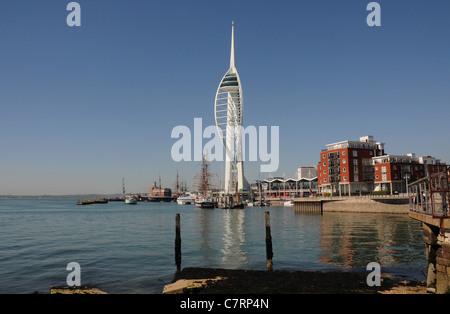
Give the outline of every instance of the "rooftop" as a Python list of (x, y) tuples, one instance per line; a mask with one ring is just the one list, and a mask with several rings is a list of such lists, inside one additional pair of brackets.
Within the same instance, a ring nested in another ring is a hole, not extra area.
[(374, 141), (373, 136), (369, 135), (361, 137), (359, 141), (353, 141), (349, 140), (328, 144), (326, 146), (327, 148), (321, 151), (323, 151), (332, 150), (344, 148), (350, 148), (371, 149), (384, 149), (384, 143)]

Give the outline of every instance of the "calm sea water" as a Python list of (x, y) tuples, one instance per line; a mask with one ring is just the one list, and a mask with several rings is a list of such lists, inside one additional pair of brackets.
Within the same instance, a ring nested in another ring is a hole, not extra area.
[(426, 279), (419, 270), (427, 264), (420, 223), (405, 215), (326, 213), (322, 215), (296, 214), (293, 208), (274, 207), (264, 208), (250, 207), (243, 210), (198, 209), (191, 205), (178, 205), (174, 203), (139, 203), (135, 205), (127, 205), (121, 202), (83, 206), (76, 206), (76, 200), (0, 200), (0, 293), (48, 293), (51, 286), (66, 284), (68, 262), (78, 262), (81, 267), (81, 285), (92, 284), (109, 293), (161, 293), (164, 285), (170, 283), (176, 271), (174, 256), (175, 218), (176, 212), (181, 214), (182, 267), (204, 267), (238, 269), (266, 269), (264, 211), (270, 211), (272, 238), (274, 255), (273, 260), (275, 270), (313, 270), (346, 269), (364, 270), (369, 262), (379, 262), (383, 271), (416, 279)]

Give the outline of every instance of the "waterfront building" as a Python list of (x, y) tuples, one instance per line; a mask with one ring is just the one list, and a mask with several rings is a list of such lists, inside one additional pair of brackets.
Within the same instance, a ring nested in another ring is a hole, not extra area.
[(170, 188), (162, 188), (161, 185), (157, 186), (156, 182), (153, 182), (153, 184), (151, 188), (150, 187), (149, 196), (152, 197), (170, 197), (172, 196), (172, 192)]
[(223, 143), (226, 153), (224, 185), (224, 190), (225, 194), (234, 194), (237, 186), (239, 192), (244, 193), (250, 191), (250, 186), (245, 178), (244, 173), (242, 142), (243, 110), (243, 100), (241, 83), (238, 71), (236, 65), (234, 31), (234, 21), (232, 24), (230, 61), (230, 67), (222, 79), (217, 90), (215, 100), (215, 120), (218, 131)]
[(424, 164), (421, 164), (418, 159), (414, 157), (414, 154), (408, 154), (406, 155), (386, 155), (374, 157), (372, 159), (374, 167), (374, 191), (390, 191), (393, 193), (406, 193), (406, 183), (417, 180), (425, 176)]
[(318, 178), (317, 168), (315, 167), (299, 167), (297, 170), (297, 179), (299, 180), (303, 179), (311, 181)]
[[(435, 158), (431, 156), (420, 156), (422, 157), (418, 157), (419, 163), (423, 164), (424, 165), (425, 175), (428, 175), (428, 165), (441, 165), (441, 163), (440, 159)], [(432, 169), (434, 169), (433, 167)]]
[(326, 145), (327, 148), (321, 151), (320, 156), (320, 161), (317, 166), (318, 172), (318, 187), (319, 193), (326, 195), (360, 195), (372, 193), (374, 191), (388, 191), (389, 194), (406, 193), (406, 184), (427, 176), (429, 172), (440, 171), (446, 167), (440, 160), (430, 156), (417, 157), (412, 153), (404, 155), (395, 155), (385, 154), (384, 147), (384, 143), (374, 141), (373, 136), (370, 135), (361, 137), (359, 141), (344, 141)]
[(356, 194), (367, 194), (373, 190), (374, 176), (373, 170), (372, 157), (384, 155), (384, 143), (374, 141), (373, 136), (370, 135), (361, 137), (359, 141), (352, 141), (348, 140), (326, 145), (327, 148), (321, 151), (320, 160), (317, 167), (318, 171), (318, 177), (319, 193), (341, 194), (345, 194), (349, 195)]
[[(264, 198), (281, 198), (304, 197), (314, 195), (318, 192), (317, 175), (313, 176), (314, 172), (310, 171), (307, 176), (299, 177), (297, 179), (293, 178), (277, 177), (272, 177), (259, 181), (255, 182), (252, 186), (253, 193), (259, 196), (260, 192)], [(310, 168), (315, 169), (314, 167), (301, 167), (304, 168)]]

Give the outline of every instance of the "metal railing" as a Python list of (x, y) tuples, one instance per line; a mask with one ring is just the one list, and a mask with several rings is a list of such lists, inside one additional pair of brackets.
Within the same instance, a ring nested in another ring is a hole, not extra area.
[(412, 211), (430, 215), (434, 218), (449, 218), (450, 198), (450, 193), (448, 177), (448, 168), (443, 171), (431, 172), (430, 171), (428, 176), (408, 184), (408, 189), (410, 209)]

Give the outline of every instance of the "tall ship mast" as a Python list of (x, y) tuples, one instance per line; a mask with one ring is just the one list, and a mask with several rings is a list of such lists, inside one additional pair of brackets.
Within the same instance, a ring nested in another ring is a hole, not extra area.
[(216, 203), (213, 198), (213, 189), (218, 187), (212, 183), (214, 178), (217, 174), (209, 172), (210, 162), (203, 155), (201, 166), (201, 171), (194, 176), (195, 183), (194, 181), (193, 187), (197, 189), (198, 193), (198, 196), (196, 200), (196, 206), (203, 208), (212, 208), (216, 207)]

